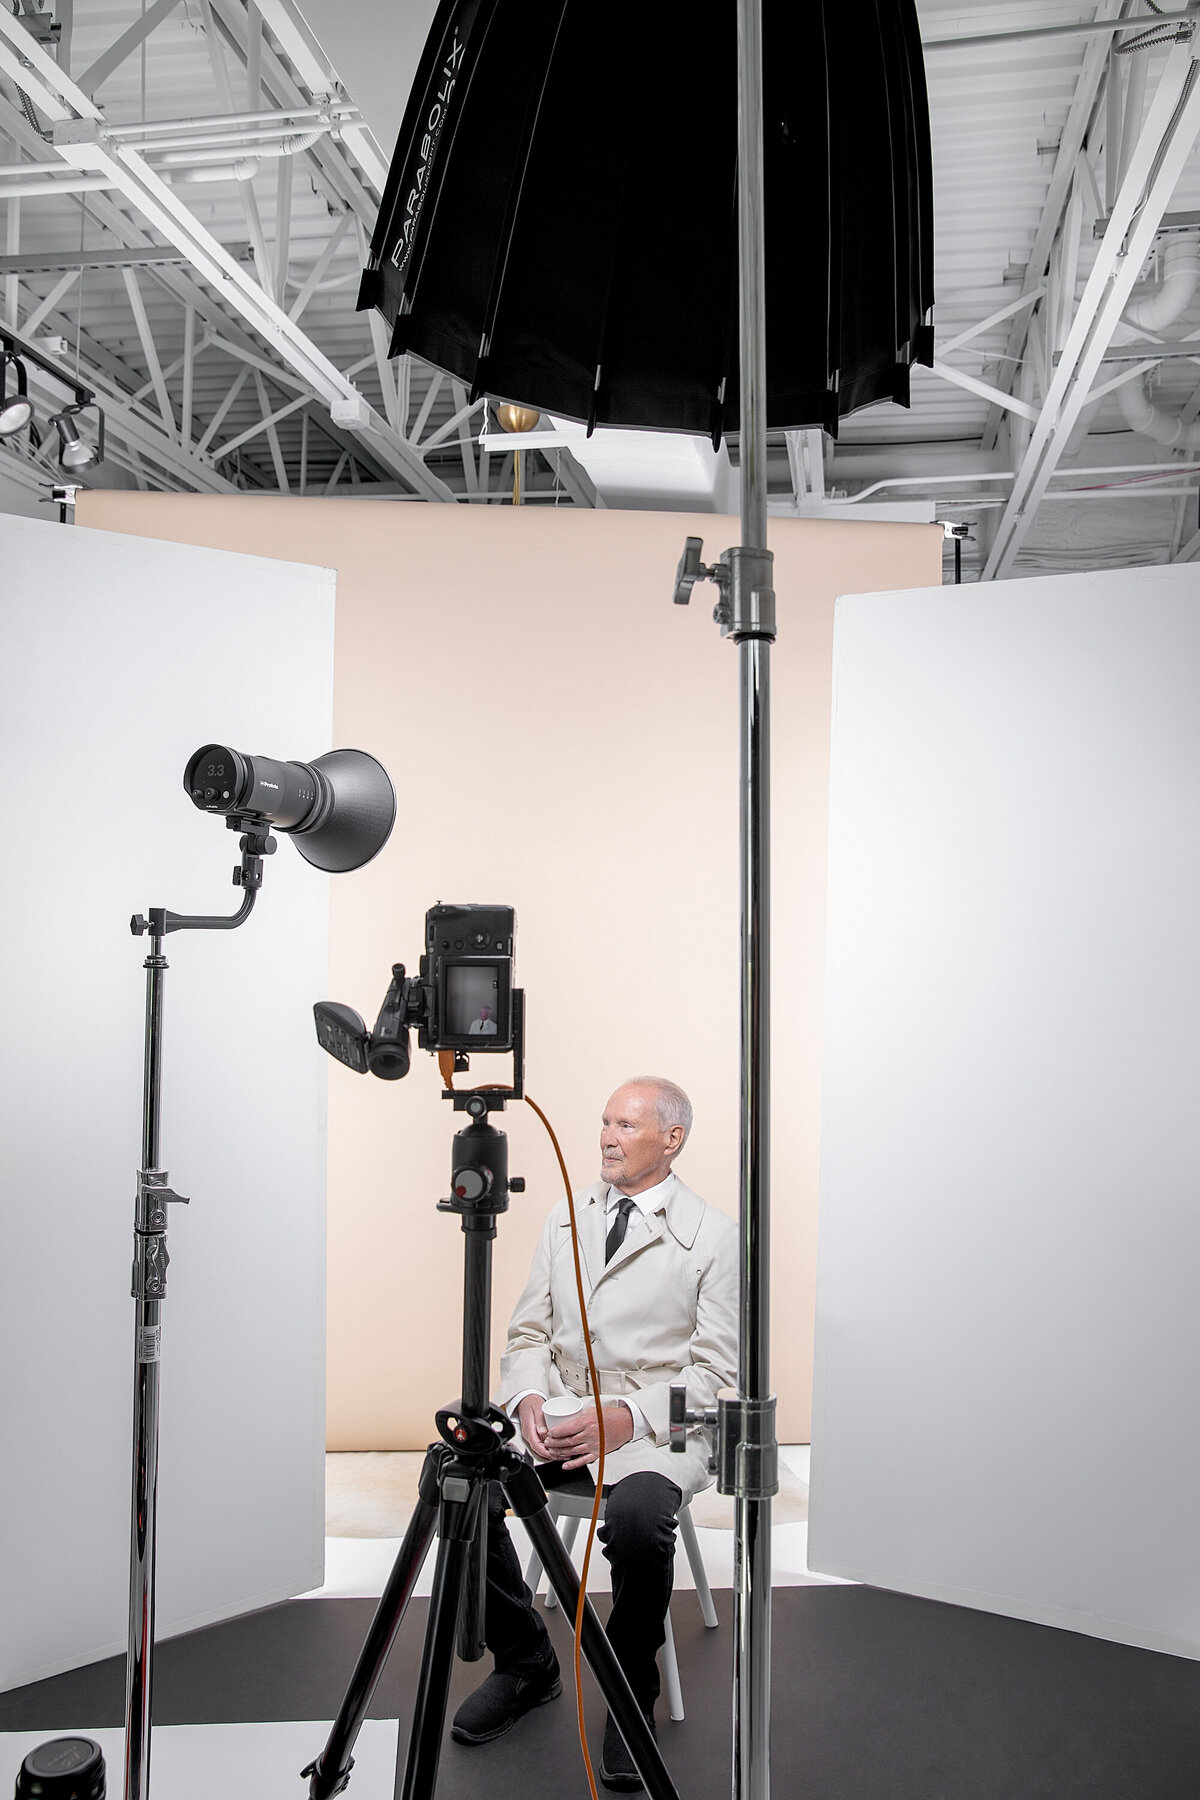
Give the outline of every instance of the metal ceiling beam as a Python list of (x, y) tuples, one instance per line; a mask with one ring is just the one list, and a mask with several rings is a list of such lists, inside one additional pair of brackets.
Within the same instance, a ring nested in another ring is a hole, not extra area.
[[(292, 65), (299, 79), (314, 97), (334, 96), (342, 89), (336, 73), (315, 35), (292, 0), (249, 0), (254, 4)], [(342, 141), (379, 196), (383, 191), (389, 167), (369, 130), (362, 123), (342, 130)]]
[(1152, 245), (1161, 219), (1200, 129), (1200, 69), (1191, 44), (1171, 50), (1116, 199), (1111, 220), (1083, 295), (988, 556), (983, 578), (994, 579), (1009, 573), (1031, 527), (1034, 513), (1062, 456)]
[(26, 317), (22, 325), (23, 334), (28, 337), (33, 335), (46, 317), (53, 311), (78, 279), (78, 271), (70, 271), (60, 279)]
[(288, 311), (288, 317), (297, 322), (328, 271), (355, 216), (348, 208), (339, 215), (326, 242)]
[[(88, 371), (88, 386), (93, 389), (105, 415), (106, 437), (120, 440), (166, 472), (176, 487), (210, 493), (232, 493), (237, 491), (234, 485), (210, 466), (169, 439), (161, 427), (149, 423), (140, 417), (121, 395), (103, 378)], [(39, 384), (31, 378), (31, 387), (38, 392)]]
[(25, 253), (12, 256), (0, 256), (0, 274), (24, 274), (113, 267), (179, 264), (187, 262), (182, 250), (167, 248), (144, 249), (114, 246), (108, 249), (70, 250)]
[(966, 372), (948, 365), (939, 357), (932, 364), (932, 373), (945, 381), (990, 401), (995, 405), (1033, 421), (1038, 418), (1038, 408)]
[(124, 268), (122, 274), (142, 349), (164, 426), (169, 436), (175, 436), (175, 425), (173, 409), (140, 289), (138, 285), (136, 271), (132, 268)]
[(255, 370), (254, 379), (258, 401), (263, 417), (262, 423), (267, 436), (278, 488), (283, 493), (290, 493), (290, 485), (275, 424), (274, 415), (269, 413), (269, 403), (262, 375)]
[(92, 97), (99, 87), (134, 51), (140, 47), (161, 21), (179, 5), (180, 0), (157, 0), (84, 72), (77, 78), (80, 90)]
[[(198, 353), (195, 346), (196, 313), (194, 308), (188, 306), (185, 310), (185, 329), (183, 355), (182, 359), (184, 375), (181, 404), (180, 429), (180, 440), (185, 449), (190, 448), (192, 435), (194, 384), (194, 371)], [(201, 349), (208, 343), (206, 338)]]
[(243, 366), (227, 390), (221, 402), (197, 444), (197, 453), (203, 454), (216, 435), (252, 372), (249, 366)]
[(271, 430), (282, 420), (310, 403), (307, 396), (300, 396), (272, 412), (268, 417), (262, 418), (235, 437), (222, 444), (214, 454), (214, 461), (220, 461), (260, 434)]
[(968, 48), (1028, 40), (1080, 35), (1112, 36), (1129, 30), (1156, 29), (1174, 27), (1177, 34), (1176, 42), (1190, 41), (1195, 25), (1195, 14), (1183, 11), (1138, 14), (1110, 23), (1101, 17), (1064, 24), (1010, 29), (962, 36), (922, 38), (922, 49), (928, 51), (949, 48)]
[[(106, 415), (117, 433), (128, 432), (130, 420), (136, 420), (147, 435), (139, 440), (143, 455), (166, 463), (169, 476), (179, 487), (222, 492), (239, 491), (220, 478), (213, 485), (211, 465), (203, 460), (174, 463), (174, 448), (164, 455), (157, 422), (137, 406), (147, 392), (152, 391), (153, 383), (140, 385), (140, 375), (81, 329), (78, 320), (55, 311), (79, 272), (71, 270), (20, 323), (27, 338), (42, 324), (76, 342), (87, 371), (88, 383), (105, 396)], [(239, 337), (238, 326), (180, 271), (173, 268), (155, 277), (189, 310), (195, 307), (212, 327), (219, 326), (226, 340)], [(44, 148), (41, 138), (24, 117), (0, 94), (0, 123), (13, 141), (32, 151)], [(147, 237), (106, 198), (93, 203), (92, 212), (97, 222), (118, 234), (148, 245)], [(223, 353), (236, 356), (243, 353), (239, 345), (223, 342)], [(114, 394), (129, 411), (124, 416), (114, 411)], [(287, 380), (287, 373), (275, 370), (275, 380)], [(197, 355), (215, 339), (207, 338)]]
[[(80, 332), (73, 321), (60, 315), (47, 321), (61, 333), (78, 337), (82, 372), (103, 402), (110, 440), (136, 444), (142, 455), (165, 468), (168, 479), (178, 488), (218, 492), (238, 491), (222, 477), (215, 475), (211, 460), (203, 457), (204, 443), (195, 450), (184, 440), (182, 457), (176, 444), (165, 435), (157, 422), (138, 409), (138, 403), (155, 388), (153, 380), (130, 392), (137, 377), (132, 369)], [(54, 293), (22, 322), (22, 332), (28, 337), (56, 303)], [(180, 358), (162, 373), (168, 378), (184, 359)], [(198, 356), (213, 340), (205, 338), (194, 354)]]
[[(1108, 66), (1110, 39), (1101, 35), (1086, 46), (1037, 231), (1022, 282), (1022, 299), (1043, 285), (1054, 240), (1061, 227), (1075, 175), (1076, 162), (1082, 152)], [(1007, 392), (1026, 353), (1029, 319), (1028, 311), (1015, 317), (1000, 365), (1008, 374)], [(994, 404), (985, 421), (981, 444), (985, 452), (995, 448), (1004, 411)], [(1121, 14), (1125, 0), (1099, 0), (1095, 23), (1111, 22)]]
[[(351, 158), (346, 148), (325, 135), (305, 153), (307, 164), (313, 169), (318, 187), (331, 205), (349, 205), (370, 229), (374, 229), (379, 200), (364, 186), (364, 173)], [(265, 90), (277, 106), (288, 108), (311, 101), (311, 93), (299, 87), (271, 45), (263, 44), (261, 50), (262, 79)], [(227, 40), (239, 58), (248, 64), (250, 53), (250, 35), (245, 0), (209, 0), (213, 11)]]
[(178, 447), (165, 437), (156, 421), (137, 408), (143, 393), (130, 391), (137, 377), (131, 369), (77, 329), (73, 321), (52, 311), (57, 302), (54, 292), (20, 323), (22, 332), (27, 338), (44, 321), (63, 335), (77, 336), (81, 358), (80, 371), (103, 402), (110, 438), (136, 442), (143, 454), (164, 466), (177, 486), (205, 491), (229, 491), (222, 477), (214, 487), (211, 465), (179, 455)]
[[(252, 179), (241, 177), (236, 183), (252, 247), (259, 283), (266, 292), (273, 287), (271, 265)], [(214, 81), (223, 111), (228, 114), (234, 110), (230, 75), (225, 63), (224, 51), (209, 0), (199, 0), (204, 27), (204, 36)], [(248, 82), (247, 108), (261, 105), (261, 94)]]
[(426, 468), (421, 458), (364, 399), (308, 337), (199, 222), (169, 187), (131, 147), (108, 140), (101, 112), (24, 31), (18, 21), (0, 11), (0, 67), (16, 72), (33, 101), (52, 121), (52, 142), (62, 159), (80, 172), (102, 175), (114, 185), (152, 227), (186, 253), (190, 262), (230, 307), (263, 336), (276, 354), (308, 383), (316, 399), (354, 409), (349, 427), (373, 457), (427, 499), (454, 501), (453, 490)]

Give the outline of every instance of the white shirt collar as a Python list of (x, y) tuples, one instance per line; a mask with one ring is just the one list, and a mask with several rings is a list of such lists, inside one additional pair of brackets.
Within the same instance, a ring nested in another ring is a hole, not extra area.
[[(630, 1213), (639, 1212), (647, 1217), (665, 1200), (669, 1189), (676, 1179), (672, 1170), (663, 1181), (633, 1197), (633, 1206)], [(606, 1199), (606, 1216), (616, 1211), (620, 1200), (623, 1196), (622, 1189), (610, 1183)]]

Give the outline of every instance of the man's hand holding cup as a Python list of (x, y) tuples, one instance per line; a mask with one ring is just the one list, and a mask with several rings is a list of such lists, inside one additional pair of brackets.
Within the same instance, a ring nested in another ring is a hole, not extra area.
[[(544, 1401), (532, 1394), (521, 1402), (518, 1413), (523, 1438), (535, 1455), (543, 1460), (561, 1462), (567, 1472), (582, 1468), (596, 1461), (599, 1454), (599, 1430), (594, 1401), (570, 1395), (558, 1396)], [(628, 1408), (621, 1403), (607, 1407), (604, 1418), (606, 1450), (612, 1450), (629, 1441), (633, 1434), (633, 1418)]]

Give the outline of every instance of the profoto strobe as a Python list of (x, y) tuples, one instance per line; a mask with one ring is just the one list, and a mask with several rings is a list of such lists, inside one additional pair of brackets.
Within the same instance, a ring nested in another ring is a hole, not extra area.
[[(442, 1094), (471, 1120), (453, 1139), (451, 1195), (437, 1202), (438, 1210), (459, 1214), (464, 1238), (462, 1397), (435, 1414), (440, 1441), (430, 1445), (422, 1468), (418, 1500), (325, 1747), (301, 1773), (310, 1779), (309, 1800), (323, 1800), (346, 1789), (353, 1766), (352, 1750), (435, 1533), (438, 1552), (406, 1757), (398, 1741), (395, 1800), (429, 1800), (434, 1795), (457, 1633), (462, 1660), (477, 1661), (483, 1653), (483, 1571), (486, 1548), (488, 1482), (499, 1481), (511, 1508), (527, 1530), (566, 1618), (575, 1618), (579, 1579), (549, 1514), (544, 1489), (533, 1467), (510, 1447), (515, 1428), (504, 1412), (488, 1403), (492, 1252), (498, 1214), (508, 1209), (508, 1193), (523, 1191), (524, 1181), (507, 1177), (507, 1139), (486, 1117), (522, 1096), (523, 992), (515, 990), (514, 1003), (514, 1086), (509, 1088)], [(583, 1614), (582, 1651), (653, 1800), (679, 1800), (652, 1734), (589, 1601)], [(459, 1052), (455, 1066), (466, 1067), (466, 1057)]]

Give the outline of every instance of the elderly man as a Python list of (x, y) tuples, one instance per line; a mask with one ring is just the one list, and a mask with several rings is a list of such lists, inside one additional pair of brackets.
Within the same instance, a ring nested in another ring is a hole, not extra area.
[[(607, 1634), (650, 1726), (660, 1685), (656, 1661), (672, 1587), (674, 1540), (679, 1506), (708, 1484), (708, 1442), (694, 1430), (682, 1455), (669, 1452), (669, 1389), (683, 1379), (691, 1408), (708, 1407), (736, 1375), (738, 1252), (734, 1221), (701, 1200), (672, 1171), (692, 1124), (692, 1107), (680, 1087), (658, 1077), (639, 1077), (618, 1087), (603, 1112), (600, 1181), (578, 1198), (577, 1212), (592, 1348), (604, 1406), (606, 1512), (599, 1534), (611, 1571), (613, 1599)], [(594, 1404), (561, 1421), (547, 1420), (542, 1407), (550, 1396), (588, 1396), (590, 1386), (574, 1269), (568, 1208), (564, 1199), (550, 1214), (509, 1328), (499, 1400), (519, 1422), (520, 1434), (546, 1486), (591, 1494), (599, 1440)], [(489, 1515), (485, 1635), (496, 1669), (459, 1707), (451, 1729), (455, 1740), (473, 1745), (489, 1741), (511, 1728), (525, 1712), (558, 1696), (562, 1687), (557, 1658), (522, 1574), (505, 1522), (502, 1494), (493, 1485)], [(633, 1790), (642, 1784), (611, 1716), (606, 1727), (600, 1776), (609, 1788)]]

